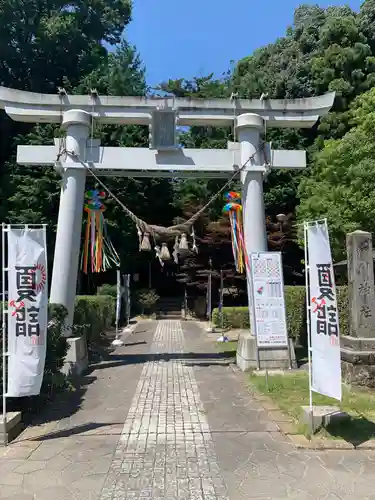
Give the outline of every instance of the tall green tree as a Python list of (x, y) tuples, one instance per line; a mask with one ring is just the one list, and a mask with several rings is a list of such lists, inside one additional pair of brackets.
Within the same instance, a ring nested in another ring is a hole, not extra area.
[(327, 218), (329, 223), (332, 246), (335, 258), (342, 258), (345, 254), (345, 238), (347, 233), (356, 230), (375, 231), (375, 200), (374, 189), (375, 167), (375, 88), (359, 96), (350, 110), (350, 116), (352, 127), (343, 138), (327, 140), (322, 150), (316, 154), (310, 175), (303, 180), (299, 188), (299, 193), (301, 200), (298, 209), (298, 217), (300, 221)]
[(96, 68), (98, 61), (107, 52), (102, 43), (104, 41), (112, 45), (119, 43), (124, 29), (130, 20), (131, 10), (131, 0), (11, 0), (5, 0), (0, 3), (0, 79), (1, 85), (38, 92), (56, 92), (56, 85), (76, 86), (85, 75)]
[[(375, 9), (373, 0), (366, 0), (358, 14), (346, 6), (323, 8), (316, 5), (301, 5), (295, 12), (293, 25), (288, 29), (285, 36), (268, 45), (257, 50), (251, 55), (239, 61), (234, 71), (232, 85), (241, 98), (259, 98), (262, 93), (266, 93), (271, 98), (300, 98), (318, 95), (330, 91), (336, 91), (336, 96), (333, 111), (319, 122), (312, 130), (267, 130), (267, 137), (277, 147), (289, 149), (307, 149), (310, 156), (322, 147), (325, 139), (342, 137), (351, 127), (348, 110), (351, 102), (360, 94), (373, 86), (375, 75), (373, 34), (371, 28), (371, 23), (374, 18)], [(297, 190), (300, 180), (305, 174), (285, 171), (273, 171), (270, 175), (265, 186), (265, 197), (268, 213), (273, 216), (279, 211), (289, 212), (294, 210), (298, 202)]]
[[(23, 90), (38, 92), (55, 93), (58, 86), (64, 86), (69, 93), (89, 74), (99, 66), (105, 64), (108, 54), (103, 42), (112, 45), (119, 43), (124, 28), (130, 20), (131, 12), (131, 0), (71, 0), (3, 0), (0, 4), (0, 85)], [(15, 138), (26, 134), (33, 129), (33, 125), (14, 122), (1, 110), (0, 117), (0, 214), (2, 221), (9, 214), (14, 217), (13, 205), (7, 202), (13, 194), (14, 182), (9, 182), (15, 155)], [(36, 136), (42, 129), (37, 127), (28, 140), (36, 141)], [(28, 184), (29, 190), (38, 189), (33, 181)], [(40, 133), (45, 137), (47, 130)], [(26, 199), (24, 205), (29, 205)]]

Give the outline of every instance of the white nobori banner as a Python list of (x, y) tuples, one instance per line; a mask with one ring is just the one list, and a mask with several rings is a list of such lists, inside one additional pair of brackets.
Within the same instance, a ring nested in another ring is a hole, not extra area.
[(18, 397), (39, 395), (42, 383), (46, 354), (48, 297), (47, 274), (46, 235), (45, 227), (36, 229), (27, 227), (21, 229), (8, 227), (8, 353), (7, 397)]
[(321, 222), (307, 225), (306, 230), (308, 255), (310, 315), (311, 327), (311, 350), (312, 366), (311, 389), (315, 392), (334, 398), (341, 401), (342, 395), (340, 340), (338, 311), (337, 307), (336, 290), (327, 223)]

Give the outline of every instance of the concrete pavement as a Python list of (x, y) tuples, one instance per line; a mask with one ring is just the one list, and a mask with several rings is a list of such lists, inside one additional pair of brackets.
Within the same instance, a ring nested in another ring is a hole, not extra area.
[(237, 500), (248, 499), (375, 499), (374, 483), (375, 453), (370, 451), (315, 451), (295, 449), (253, 399), (231, 368), (228, 361), (216, 353), (212, 344), (195, 323), (174, 321), (142, 322), (122, 347), (92, 368), (92, 372), (83, 379), (83, 388), (66, 400), (58, 401), (41, 416), (39, 424), (27, 429), (16, 442), (0, 452), (0, 499), (26, 500), (65, 499), (90, 500), (135, 499)]

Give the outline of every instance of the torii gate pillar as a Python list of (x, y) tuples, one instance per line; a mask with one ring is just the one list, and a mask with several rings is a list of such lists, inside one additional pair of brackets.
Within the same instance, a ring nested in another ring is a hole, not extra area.
[[(243, 214), (245, 247), (248, 256), (254, 252), (263, 252), (268, 250), (263, 189), (263, 178), (266, 171), (265, 158), (262, 158), (261, 145), (261, 134), (264, 129), (264, 121), (262, 117), (253, 113), (248, 113), (238, 116), (237, 121), (238, 138), (240, 143), (240, 149), (241, 165), (250, 164), (248, 170), (241, 173)], [(250, 322), (250, 331), (242, 332), (239, 338), (237, 352), (237, 364), (243, 371), (260, 366), (260, 355), (257, 351), (257, 341), (255, 335), (255, 319), (253, 313), (253, 297), (251, 277), (246, 267), (248, 299)], [(268, 367), (287, 367), (289, 362), (295, 366), (295, 356), (293, 346), (290, 342), (290, 361), (287, 349), (269, 349), (263, 353), (262, 364)]]
[[(243, 213), (246, 248), (248, 253), (255, 252), (267, 251), (267, 241), (263, 192), (263, 171), (255, 170), (241, 172)], [(237, 119), (237, 127), (239, 140), (241, 144), (241, 165), (248, 163), (251, 157), (250, 164), (257, 166), (263, 165), (260, 152), (260, 134), (264, 127), (264, 121), (262, 117), (256, 114), (248, 113), (239, 116)]]
[[(73, 324), (74, 309), (79, 261), (82, 220), (82, 208), (84, 201), (86, 174), (86, 168), (69, 168), (69, 163), (75, 163), (73, 155), (67, 155), (62, 176), (62, 181), (57, 229), (50, 297), (50, 303), (63, 304), (69, 313), (66, 319), (67, 335), (71, 334), (70, 330)], [(84, 158), (86, 153), (86, 144), (89, 136), (92, 118), (88, 112), (80, 110), (69, 110), (64, 113), (62, 126), (66, 129), (65, 149), (71, 153), (75, 153), (79, 157)]]
[[(253, 252), (267, 251), (267, 238), (265, 220), (265, 213), (263, 193), (263, 171), (253, 170), (241, 171), (242, 197), (243, 215), (245, 246), (248, 256)], [(262, 117), (256, 114), (249, 113), (238, 116), (237, 123), (238, 139), (240, 143), (240, 151), (241, 165), (249, 164), (259, 167), (262, 163), (260, 148), (261, 131), (264, 130), (264, 121)], [(247, 278), (247, 286), (250, 318), (251, 332), (255, 332), (255, 325), (252, 310), (252, 295), (251, 278), (246, 268)]]

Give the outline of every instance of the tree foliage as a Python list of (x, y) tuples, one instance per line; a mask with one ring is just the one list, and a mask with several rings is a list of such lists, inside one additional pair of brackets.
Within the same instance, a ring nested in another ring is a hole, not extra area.
[(353, 127), (342, 139), (325, 141), (325, 147), (314, 157), (314, 166), (309, 177), (305, 178), (301, 183), (299, 190), (301, 201), (298, 210), (299, 221), (327, 218), (329, 222), (332, 244), (335, 256), (339, 259), (345, 255), (345, 237), (347, 233), (356, 230), (375, 231), (375, 197), (374, 193), (375, 157), (374, 143), (375, 139), (375, 89), (372, 89), (359, 97), (354, 103), (350, 111), (351, 122)]
[(79, 83), (83, 77), (96, 68), (98, 62), (107, 52), (101, 41), (105, 41), (112, 45), (120, 42), (123, 30), (130, 20), (131, 10), (131, 0), (69, 0), (7, 0), (0, 3), (0, 79), (1, 85), (38, 92), (55, 92), (58, 84), (71, 89)]
[[(371, 187), (375, 95), (372, 89), (375, 83), (375, 0), (365, 0), (358, 14), (347, 6), (323, 8), (316, 5), (301, 5), (295, 12), (293, 23), (282, 37), (241, 60), (229, 71), (218, 78), (211, 74), (190, 79), (167, 80), (154, 89), (147, 88), (144, 68), (138, 52), (121, 37), (131, 17), (131, 0), (37, 0), (4, 0), (0, 5), (0, 85), (37, 92), (55, 93), (58, 86), (64, 86), (68, 93), (88, 94), (93, 87), (102, 95), (169, 95), (192, 98), (258, 98), (265, 92), (271, 98), (300, 98), (336, 91), (334, 110), (311, 130), (272, 129), (266, 130), (266, 138), (275, 148), (308, 149), (309, 166), (306, 172), (272, 171), (265, 183), (265, 200), (270, 248), (284, 250), (286, 263), (292, 267), (300, 258), (291, 224), (299, 201), (299, 218), (328, 217), (332, 230), (335, 255), (342, 255), (345, 233), (356, 228), (373, 230), (374, 211)], [(0, 116), (0, 218), (12, 222), (47, 223), (50, 231), (49, 241), (53, 244), (59, 203), (60, 177), (52, 168), (16, 166), (15, 149), (16, 144), (50, 144), (61, 132), (58, 125), (33, 125), (14, 122), (1, 111)], [(106, 183), (128, 207), (150, 223), (169, 225), (177, 218), (188, 218), (224, 184), (222, 180), (181, 180), (172, 175), (172, 179), (138, 179), (122, 177), (105, 179)], [(217, 269), (232, 263), (229, 227), (222, 215), (223, 200), (218, 199), (195, 225), (201, 253), (184, 263), (193, 269), (189, 275), (190, 285), (198, 291), (204, 288), (209, 257)], [(106, 216), (114, 244), (129, 269), (139, 260), (137, 236), (133, 225), (114, 201), (107, 200)], [(236, 139), (235, 127), (194, 127), (180, 129), (180, 144), (190, 148), (226, 148), (228, 142)], [(148, 127), (96, 125), (94, 134), (104, 146), (148, 146)], [(290, 216), (285, 227), (280, 228), (274, 219), (280, 211)], [(240, 190), (239, 182), (234, 182), (230, 189)], [(87, 186), (92, 188), (96, 183), (88, 177)], [(115, 49), (108, 53), (108, 45)], [(287, 280), (294, 280), (292, 272)]]

